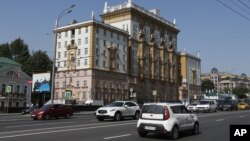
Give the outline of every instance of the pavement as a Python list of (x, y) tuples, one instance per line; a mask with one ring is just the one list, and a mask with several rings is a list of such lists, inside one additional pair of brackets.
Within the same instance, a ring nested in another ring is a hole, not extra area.
[[(95, 111), (81, 111), (77, 112), (74, 112), (74, 115), (90, 115), (95, 113)], [(0, 116), (9, 116), (13, 115), (13, 116), (22, 114), (20, 113), (0, 113)]]

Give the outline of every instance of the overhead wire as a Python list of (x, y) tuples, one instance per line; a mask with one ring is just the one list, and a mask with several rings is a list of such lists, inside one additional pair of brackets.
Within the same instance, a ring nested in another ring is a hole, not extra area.
[(228, 5), (219, 0), (216, 1), (219, 2), (219, 3), (232, 11), (237, 14), (249, 21), (250, 21), (250, 18), (249, 18), (246, 16), (242, 14)]
[(250, 13), (246, 10), (243, 8), (241, 7), (243, 6), (241, 6), (233, 0), (230, 0), (231, 2), (232, 3), (245, 12), (249, 15), (250, 15)]
[(250, 9), (250, 7), (246, 4), (240, 0), (238, 0), (240, 3), (249, 9)]

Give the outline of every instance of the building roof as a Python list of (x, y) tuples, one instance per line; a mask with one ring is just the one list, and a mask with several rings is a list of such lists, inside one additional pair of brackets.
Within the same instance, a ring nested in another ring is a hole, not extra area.
[(7, 65), (13, 65), (20, 66), (22, 65), (8, 58), (4, 57), (0, 57), (0, 67)]

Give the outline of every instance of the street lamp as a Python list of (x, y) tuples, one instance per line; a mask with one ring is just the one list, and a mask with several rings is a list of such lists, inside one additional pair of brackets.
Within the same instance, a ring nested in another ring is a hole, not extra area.
[[(57, 38), (57, 34), (56, 31), (55, 31), (54, 32), (54, 54), (53, 61), (52, 72), (51, 91), (51, 104), (53, 104), (54, 96), (54, 90), (55, 74), (55, 69), (56, 53)], [(75, 5), (71, 5), (71, 6), (61, 11), (56, 20), (55, 25), (55, 30), (57, 29), (58, 28), (58, 24), (61, 18), (65, 15), (71, 12), (72, 12), (72, 8), (76, 6)]]

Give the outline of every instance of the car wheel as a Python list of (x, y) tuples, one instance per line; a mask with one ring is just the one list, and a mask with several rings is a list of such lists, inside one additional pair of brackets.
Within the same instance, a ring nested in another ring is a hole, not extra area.
[(139, 119), (140, 113), (141, 112), (137, 111), (135, 113), (134, 119)]
[(147, 134), (147, 132), (142, 131), (138, 131), (139, 136), (141, 137), (145, 137)]
[(171, 138), (174, 140), (178, 139), (179, 134), (179, 130), (177, 126), (174, 126), (171, 133)]
[(48, 114), (47, 113), (44, 117), (44, 120), (49, 120), (50, 119), (50, 115)]
[(197, 135), (198, 133), (199, 135), (199, 123), (197, 121), (194, 125), (193, 132), (193, 134)]
[(122, 119), (121, 114), (120, 112), (117, 112), (114, 117), (115, 122), (116, 121), (120, 121)]

